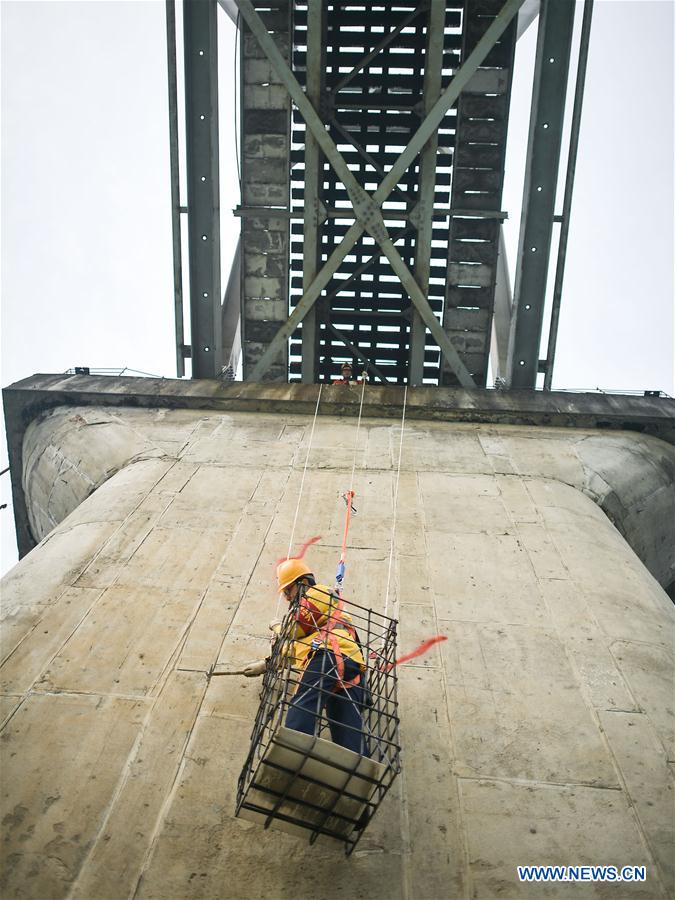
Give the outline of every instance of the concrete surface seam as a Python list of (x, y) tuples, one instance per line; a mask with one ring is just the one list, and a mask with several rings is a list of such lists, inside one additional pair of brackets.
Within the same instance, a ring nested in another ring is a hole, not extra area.
[[(630, 794), (617, 758), (604, 730), (597, 710), (588, 694), (586, 685), (579, 677), (578, 668), (570, 654), (567, 642), (563, 640), (559, 633), (559, 628), (553, 619), (555, 631), (570, 665), (577, 679), (581, 693), (586, 701), (587, 709), (599, 733), (601, 741), (611, 761), (616, 776), (620, 786), (618, 789), (609, 787), (599, 788), (605, 790), (618, 790), (623, 794), (632, 819), (651, 862), (653, 869), (657, 874), (657, 880), (665, 896), (667, 895), (656, 860)], [(628, 694), (635, 702), (635, 698), (615, 659), (611, 649), (611, 645), (606, 644), (607, 648), (627, 690)], [(586, 603), (591, 619), (598, 628), (600, 627), (591, 609)], [(550, 608), (545, 596), (540, 592), (545, 605), (551, 614)], [(581, 591), (582, 596), (586, 602), (585, 592)], [(594, 784), (586, 787), (597, 788)], [(600, 629), (600, 634), (605, 633)]]
[[(105, 548), (122, 529), (126, 523), (153, 491), (157, 485), (167, 473), (165, 472), (158, 478), (155, 481), (142, 498), (120, 524), (119, 526), (102, 545), (99, 550), (76, 576), (74, 582), (93, 564)], [(61, 651), (74, 632), (91, 613), (105, 592), (115, 586), (122, 572), (121, 568), (109, 586), (101, 589), (101, 593), (95, 598), (78, 624), (51, 659), (46, 667), (41, 671), (40, 676), (47, 670), (57, 656)], [(129, 560), (135, 555), (153, 530), (154, 526), (150, 526), (143, 538), (132, 554)], [(159, 677), (155, 681), (150, 689), (152, 692), (166, 670), (163, 670)], [(76, 585), (72, 584), (67, 586), (59, 596), (59, 600), (67, 590)], [(118, 695), (108, 694), (107, 696), (124, 696)], [(45, 691), (39, 691), (39, 693), (50, 693)], [(88, 692), (71, 692), (74, 693), (90, 693)], [(66, 692), (53, 692), (56, 693), (68, 693)], [(37, 679), (33, 683), (33, 687), (36, 683)], [(48, 535), (46, 541), (51, 536)], [(39, 627), (37, 622), (35, 627)], [(172, 655), (171, 660), (175, 657)], [(174, 466), (172, 465), (168, 471)]]
[(71, 689), (54, 689), (34, 690), (32, 689), (28, 691), (26, 696), (40, 697), (44, 696), (77, 697), (88, 696), (93, 697), (119, 699), (141, 703), (149, 701), (154, 701), (155, 698), (147, 695), (131, 694), (127, 694), (119, 692), (83, 691), (79, 691)]
[[(150, 447), (165, 453), (162, 449), (153, 443), (152, 439), (148, 437), (148, 434), (141, 431), (127, 418), (117, 412), (117, 410), (111, 411), (111, 419), (109, 422), (100, 424), (114, 424), (118, 423), (132, 432)], [(89, 424), (99, 424), (97, 423), (86, 423)]]
[(645, 851), (651, 862), (650, 868), (656, 875), (656, 879), (662, 891), (664, 897), (668, 897), (669, 893), (662, 878), (657, 856), (652, 849), (647, 833), (638, 814), (635, 802), (631, 796), (619, 762), (614, 753), (611, 745), (603, 728), (596, 710), (592, 710), (593, 714), (597, 721), (602, 738), (608, 751), (614, 767), (632, 819), (635, 827), (642, 841)]
[[(161, 671), (149, 689), (149, 696), (155, 696), (160, 695), (171, 674), (176, 668), (188, 639), (189, 627), (193, 620), (196, 614), (193, 610), (193, 614), (188, 624), (181, 633), (174, 648)], [(201, 604), (208, 589), (208, 585), (202, 596), (196, 605), (197, 607)], [(159, 685), (159, 690), (156, 695), (154, 692)]]
[[(129, 778), (132, 767), (155, 710), (161, 701), (162, 691), (160, 691), (149, 708), (123, 767), (107, 808), (100, 827), (93, 840), (90, 848), (80, 867), (77, 878), (71, 888), (67, 898), (70, 898), (79, 878), (82, 874), (100, 839), (115, 808), (117, 802)], [(200, 697), (195, 704), (193, 719), (180, 752), (176, 758), (176, 771), (168, 794), (172, 796), (175, 783), (184, 761), (185, 753), (201, 707), (206, 689), (206, 683)], [(157, 823), (152, 833), (149, 848), (153, 846), (156, 837)], [(144, 868), (143, 862), (139, 871), (139, 882)], [(164, 809), (162, 805), (158, 814), (158, 820)]]
[[(392, 502), (393, 509), (392, 514), (392, 527), (390, 541), (390, 547), (384, 611), (386, 617), (388, 609), (390, 585), (395, 547), (397, 517), (400, 483), (400, 479), (405, 421), (407, 394), (407, 384), (404, 393), (404, 397), (400, 429), (399, 448)], [(400, 608), (400, 592), (397, 591), (398, 603)]]
[(402, 852), (401, 855), (401, 868), (403, 896), (403, 900), (415, 900), (412, 884), (412, 877), (410, 869), (411, 847), (409, 812), (407, 788), (405, 774), (405, 767), (403, 764), (399, 775), (400, 783), (401, 823)]
[[(61, 460), (57, 474), (50, 488), (44, 512), (49, 521), (54, 522), (54, 518), (50, 513), (50, 506), (52, 497), (57, 484), (64, 470), (64, 465), (67, 465), (68, 461), (61, 455)], [(95, 487), (93, 481), (86, 476), (84, 476), (90, 485), (90, 495), (93, 491)], [(75, 466), (71, 465), (70, 468), (77, 471)]]
[[(183, 630), (171, 655), (170, 660), (176, 659), (176, 664), (173, 668), (177, 671), (191, 671), (189, 670), (181, 670), (179, 663), (188, 640), (192, 628), (208, 593), (211, 582), (210, 580), (199, 599), (195, 605), (191, 614), (184, 626)], [(157, 679), (151, 688), (151, 692), (160, 680)], [(206, 674), (205, 670), (192, 670), (197, 671)]]
[(535, 779), (529, 779), (514, 777), (491, 775), (472, 775), (463, 774), (455, 776), (461, 781), (501, 783), (526, 787), (534, 787), (546, 789), (571, 788), (580, 788), (604, 791), (612, 791), (616, 793), (622, 793), (622, 788), (618, 786), (608, 785), (579, 781), (543, 781)]
[[(28, 691), (26, 694), (18, 698), (19, 702), (13, 711), (4, 719), (0, 725), (0, 732), (4, 731), (4, 730), (9, 724), (15, 715), (23, 705), (26, 701), (28, 697)], [(12, 695), (3, 695), (6, 696), (14, 696)]]
[[(642, 713), (644, 710), (637, 697), (632, 690), (630, 684), (624, 675), (623, 671), (619, 664), (614, 652), (614, 648), (615, 644), (621, 642), (616, 639), (608, 639), (607, 646), (608, 652), (617, 670), (620, 674), (625, 685), (628, 695), (633, 701), (635, 705), (635, 711)], [(660, 647), (660, 645), (645, 641), (633, 641), (631, 637), (630, 643), (638, 643), (653, 647)], [(664, 750), (667, 750), (664, 745)]]
[(75, 587), (70, 584), (65, 584), (61, 592), (55, 597), (53, 601), (45, 606), (40, 612), (40, 617), (35, 623), (30, 630), (23, 635), (16, 644), (0, 662), (0, 667), (4, 666), (11, 658), (17, 650), (32, 633), (36, 630), (43, 620), (45, 610), (49, 609), (57, 605), (65, 593)]
[(131, 747), (125, 763), (122, 767), (114, 789), (111, 794), (109, 802), (101, 820), (101, 824), (91, 841), (89, 849), (82, 861), (79, 869), (69, 889), (66, 900), (70, 900), (96, 848), (101, 837), (104, 833), (111, 815), (126, 783), (134, 761), (136, 757), (156, 705), (160, 700), (156, 697), (154, 702), (150, 704), (137, 735)]
[(179, 786), (182, 773), (185, 767), (186, 759), (197, 722), (200, 717), (199, 712), (202, 706), (209, 683), (206, 678), (203, 690), (195, 709), (193, 719), (184, 741), (182, 750), (178, 757), (178, 761), (173, 780), (160, 807), (145, 854), (140, 866), (136, 883), (129, 894), (128, 900), (135, 900), (142, 883), (143, 878), (149, 867), (167, 815), (172, 805)]
[(200, 714), (204, 717), (210, 719), (215, 719), (221, 721), (232, 721), (250, 723), (253, 721), (250, 717), (228, 713), (210, 712), (207, 714)]
[[(442, 651), (438, 651), (441, 661), (441, 682), (450, 739), (451, 781), (453, 795), (457, 811), (457, 824), (463, 857), (463, 869), (467, 877), (461, 880), (465, 899), (468, 900), (473, 894), (471, 875), (469, 845), (465, 811), (462, 798), (459, 780), (454, 771), (454, 765), (457, 759), (456, 748), (456, 738), (453, 726), (445, 665), (443, 664)], [(430, 559), (430, 549), (427, 538), (429, 531), (426, 516), (426, 509), (424, 503), (420, 503), (420, 507), (423, 524), (422, 532), (423, 536), (426, 560)], [(431, 595), (433, 615), (436, 635), (441, 633), (441, 623), (438, 616), (435, 594), (432, 590)], [(420, 473), (417, 469), (415, 480), (417, 497), (422, 498), (422, 488), (420, 482)]]
[[(401, 827), (402, 850), (401, 857), (401, 865), (403, 900), (415, 900), (412, 882), (412, 875), (410, 863), (412, 854), (409, 809), (408, 792), (405, 771), (405, 752), (403, 747), (401, 771), (399, 775), (400, 783)], [(399, 592), (397, 575), (395, 578), (395, 595), (398, 599)]]
[[(270, 518), (269, 523), (262, 541), (261, 542), (259, 552), (250, 568), (245, 581), (241, 588), (239, 598), (228, 626), (223, 634), (222, 639), (218, 647), (214, 662), (218, 661), (223, 647), (240, 607), (251, 579), (264, 548), (265, 543), (267, 536), (279, 510), (279, 506), (285, 495), (285, 489), (288, 484), (293, 466), (291, 465), (287, 470), (285, 486), (283, 491), (276, 502), (274, 509), (274, 514)], [(242, 512), (233, 531), (233, 540), (246, 515), (246, 504), (242, 510)], [(254, 496), (263, 478), (262, 472), (251, 496)], [(220, 563), (227, 552), (227, 549), (221, 558)]]
[[(587, 599), (583, 586), (579, 585), (574, 578), (570, 577), (569, 581), (583, 600), (589, 619), (597, 630), (598, 634), (604, 638), (604, 644), (614, 663), (617, 674), (628, 695), (633, 701), (639, 710), (640, 706), (622, 670), (619, 666), (611, 649), (613, 641), (602, 627)], [(588, 706), (592, 709), (592, 701), (587, 692), (587, 687), (581, 678), (578, 666), (570, 655), (567, 643), (560, 634), (559, 627), (555, 625), (555, 630), (559, 640), (564, 648), (565, 654), (580, 685), (582, 696), (586, 699)], [(552, 615), (552, 611), (543, 591), (539, 592), (544, 604), (549, 611), (549, 615), (554, 623), (555, 619)], [(558, 555), (562, 556), (556, 540), (555, 533), (551, 532), (551, 539)]]
[[(97, 589), (100, 591), (96, 597), (92, 599), (91, 603), (73, 628), (61, 643), (56, 651), (49, 659), (46, 665), (40, 671), (29, 687), (26, 693), (33, 691), (36, 685), (53, 663), (56, 658), (62, 651), (68, 642), (80, 626), (89, 615), (104, 593), (106, 589)], [(40, 625), (43, 620), (43, 616), (22, 640), (15, 650), (20, 646), (24, 639), (34, 632)], [(59, 596), (63, 596), (70, 587), (69, 587)]]
[[(540, 590), (539, 594), (553, 624), (553, 629), (562, 648), (571, 670), (575, 676), (581, 694), (591, 715), (602, 735), (603, 742), (607, 744), (590, 692), (574, 657), (570, 652), (568, 644), (560, 632), (560, 628), (553, 614), (545, 592)], [(598, 634), (603, 637), (603, 645), (610, 655), (615, 666), (616, 674), (627, 694), (633, 701), (637, 709), (641, 709), (622, 670), (619, 666), (612, 652), (609, 637), (601, 626), (587, 600), (585, 592), (581, 586), (577, 584), (573, 577), (568, 581), (573, 585), (579, 595), (583, 598), (589, 619), (597, 630)], [(559, 556), (561, 555), (553, 534), (552, 536), (552, 541)]]
[[(93, 565), (103, 553), (106, 548), (117, 536), (131, 518), (138, 510), (164, 477), (177, 465), (177, 461), (174, 461), (171, 466), (154, 481), (143, 496), (120, 523), (107, 540), (104, 541), (100, 547), (77, 575), (75, 581)], [(125, 563), (127, 565), (143, 544), (152, 531), (155, 526), (152, 523), (140, 542)], [(121, 574), (121, 567), (120, 570), (110, 583), (104, 590), (106, 590), (115, 586)], [(127, 466), (123, 466), (118, 472), (123, 470)], [(162, 512), (162, 514), (166, 511), (166, 507)], [(172, 499), (168, 505), (173, 501)]]
[(474, 888), (473, 882), (469, 844), (468, 831), (465, 825), (466, 815), (464, 800), (462, 789), (462, 778), (453, 773), (453, 777), (457, 799), (457, 803), (460, 834), (464, 857), (464, 870), (465, 874), (464, 885), (465, 900), (469, 900), (476, 895)]
[(184, 453), (191, 444), (195, 434), (199, 429), (203, 421), (205, 421), (205, 418), (202, 418), (197, 421), (195, 425), (188, 435), (183, 443), (176, 452), (177, 459), (180, 459)]

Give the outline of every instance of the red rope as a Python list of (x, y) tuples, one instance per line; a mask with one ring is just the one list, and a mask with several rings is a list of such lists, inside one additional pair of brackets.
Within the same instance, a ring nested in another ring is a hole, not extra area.
[(300, 551), (295, 555), (287, 557), (278, 558), (276, 562), (277, 566), (289, 559), (302, 559), (309, 546), (316, 543), (321, 540), (321, 536), (313, 536), (301, 545)]
[[(394, 667), (402, 664), (410, 660), (418, 657), (426, 653), (433, 646), (448, 639), (446, 635), (437, 635), (424, 641), (412, 651), (400, 657), (392, 664), (390, 664), (384, 668), (384, 671), (389, 671)], [(376, 652), (370, 654), (371, 658), (378, 655)]]
[(346, 512), (345, 525), (342, 544), (340, 561), (345, 562), (347, 540), (352, 508), (352, 501), (355, 495), (355, 491), (348, 490), (345, 495), (345, 499), (347, 508)]
[(399, 665), (424, 654), (433, 646), (438, 643), (447, 640), (447, 636), (443, 635), (437, 635), (422, 642), (419, 646), (409, 653), (397, 659), (395, 665)]

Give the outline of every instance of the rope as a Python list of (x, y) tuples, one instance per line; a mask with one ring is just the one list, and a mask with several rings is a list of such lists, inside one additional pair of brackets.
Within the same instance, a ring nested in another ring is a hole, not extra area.
[(407, 398), (407, 384), (404, 393), (404, 397), (401, 426), (397, 472), (394, 493), (394, 505), (392, 521), (392, 528), (390, 544), (390, 551), (385, 600), (384, 616), (388, 616), (389, 598), (394, 551), (396, 525), (399, 490), (403, 437), (404, 432)]
[(289, 542), (287, 557), (290, 558), (293, 544), (294, 535), (301, 503), (308, 462), (312, 448), (314, 432), (319, 409), (323, 385), (320, 383), (310, 436), (309, 444), (304, 465), (300, 488)]
[(353, 497), (353, 488), (357, 451), (358, 453), (358, 439), (361, 422), (366, 382), (366, 373), (364, 372), (362, 376), (362, 388), (359, 411), (354, 451), (350, 485), (349, 492)]
[[(288, 549), (287, 558), (290, 558), (298, 516), (303, 494), (305, 480), (310, 454), (312, 449), (314, 433), (321, 399), (323, 384), (320, 384), (310, 435), (310, 438), (304, 465), (300, 488), (298, 495)], [(281, 593), (278, 597), (275, 617), (278, 618), (281, 601)]]
[(352, 501), (355, 495), (353, 489), (360, 428), (361, 424), (366, 382), (367, 382), (367, 375), (365, 370), (362, 375), (362, 387), (354, 449), (353, 460), (350, 481), (350, 488), (344, 496), (347, 507), (341, 552), (337, 568), (335, 583), (335, 590), (339, 593), (342, 587), (344, 576), (348, 533), (352, 509)]

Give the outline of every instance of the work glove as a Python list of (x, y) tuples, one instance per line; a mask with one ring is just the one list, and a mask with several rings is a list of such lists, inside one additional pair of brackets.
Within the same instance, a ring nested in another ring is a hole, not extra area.
[(264, 674), (267, 666), (267, 659), (263, 659), (248, 664), (243, 671), (244, 676), (249, 677), (256, 677)]
[(283, 623), (282, 620), (277, 619), (273, 619), (269, 624), (269, 630), (273, 632), (274, 636), (277, 637), (280, 635)]

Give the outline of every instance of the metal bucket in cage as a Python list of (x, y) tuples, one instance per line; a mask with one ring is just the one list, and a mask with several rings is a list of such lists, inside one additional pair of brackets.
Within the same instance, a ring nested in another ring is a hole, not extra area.
[(310, 844), (322, 836), (340, 840), (350, 854), (400, 770), (399, 724), (397, 703), (396, 650), (396, 620), (341, 598), (319, 585), (310, 590), (324, 592), (329, 609), (321, 628), (304, 639), (312, 642), (308, 659), (327, 659), (333, 662), (330, 633), (339, 629), (348, 619), (364, 661), (359, 681), (358, 706), (362, 735), (359, 741), (362, 754), (336, 743), (330, 737), (337, 724), (327, 711), (356, 694), (353, 690), (331, 704), (331, 698), (341, 694), (334, 669), (327, 669), (315, 688), (316, 708), (311, 715), (311, 734), (286, 726), (288, 711), (297, 704), (305, 667), (299, 667), (294, 651), (299, 634), (296, 603), (285, 617), (265, 674), (249, 753), (239, 779), (236, 815), (290, 833), (309, 833)]

